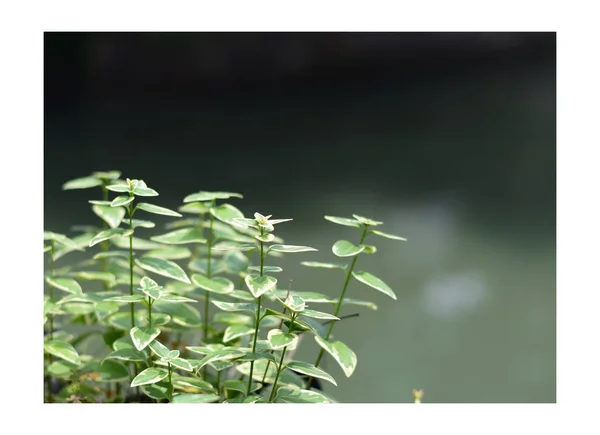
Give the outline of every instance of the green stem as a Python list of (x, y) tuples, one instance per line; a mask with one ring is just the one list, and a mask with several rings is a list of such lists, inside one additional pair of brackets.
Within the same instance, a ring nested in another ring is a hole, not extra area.
[[(207, 240), (207, 278), (211, 278), (211, 259), (212, 251), (213, 233), (213, 229), (214, 215), (210, 212), (209, 230)], [(206, 341), (208, 335), (209, 319), (209, 312), (210, 292), (207, 291), (205, 296), (204, 315), (204, 340)], [(214, 208), (216, 200), (212, 199), (211, 210)]]
[[(260, 316), (260, 312), (262, 295), (258, 297), (257, 309), (256, 314), (256, 321), (254, 335), (252, 352), (254, 353), (256, 350), (256, 344), (259, 331)], [(260, 276), (263, 277), (264, 261), (264, 243), (260, 240)], [(251, 361), (248, 383), (247, 395), (250, 395), (254, 366), (254, 361)], [(262, 238), (264, 231), (261, 227), (260, 234)]]
[[(129, 237), (129, 254), (130, 276), (130, 295), (133, 295), (133, 232)], [(132, 219), (133, 215), (133, 200), (129, 205), (129, 225), (131, 230), (133, 231), (133, 227)], [(130, 305), (131, 320), (132, 328), (135, 327), (134, 309), (134, 305), (132, 302)]]
[[(103, 196), (103, 201), (108, 201), (108, 189), (106, 188), (107, 182), (106, 180), (103, 180), (102, 188)], [(104, 257), (101, 262), (101, 270), (104, 272), (108, 272), (109, 268), (108, 267), (108, 258)], [(109, 241), (104, 241), (100, 243), (100, 248), (103, 253), (109, 250)], [(108, 282), (103, 281), (103, 285), (105, 290), (109, 290)], [(109, 228), (108, 224), (103, 220), (103, 231)]]
[(148, 320), (149, 328), (152, 328), (152, 300), (149, 296), (148, 298)]
[(169, 402), (172, 402), (173, 394), (172, 374), (172, 367), (170, 361), (168, 364), (168, 379), (170, 387), (169, 392)]
[[(354, 268), (359, 254), (356, 254), (353, 258), (352, 262), (348, 270), (342, 292), (337, 305), (333, 315), (337, 317), (341, 309), (342, 303), (351, 278), (352, 274)], [(321, 360), (324, 354), (324, 348), (321, 347), (319, 354), (315, 363), (315, 367), (318, 367)], [(362, 244), (367, 234), (369, 226), (364, 224), (364, 229), (360, 240), (359, 245)], [(329, 340), (331, 334), (334, 326), (336, 322), (331, 322), (325, 340)], [(309, 389), (314, 378), (310, 377), (307, 382), (306, 389)]]
[(217, 387), (216, 385), (217, 393), (220, 397), (221, 395), (221, 371), (218, 371), (217, 376)]
[[(271, 360), (268, 360), (267, 365), (265, 369), (261, 383), (265, 384), (264, 383), (268, 372), (268, 368), (270, 367)], [(291, 291), (292, 280), (289, 280), (288, 293), (287, 291), (286, 299), (286, 301), (289, 296)], [(281, 319), (279, 324), (278, 329), (281, 329), (283, 324), (283, 319)], [(281, 313), (285, 314), (287, 309), (284, 305), (284, 307)], [(270, 351), (271, 355), (275, 354), (274, 353), (274, 350)]]
[[(54, 267), (55, 241), (51, 239), (50, 260), (50, 276), (54, 278)], [(46, 401), (49, 403), (53, 403), (52, 388), (52, 377), (48, 375), (47, 380), (47, 397)], [(49, 318), (49, 332), (50, 340), (54, 339), (53, 338), (54, 320), (54, 315), (50, 313)], [(54, 297), (54, 288), (52, 284), (49, 284), (50, 301), (52, 302)], [(48, 354), (48, 365), (52, 364), (53, 360), (52, 355)]]
[[(287, 346), (283, 349), (282, 353), (274, 382), (269, 399), (269, 402), (273, 402), (275, 396), (276, 390), (276, 388), (280, 374), (282, 371), (283, 363), (285, 355), (287, 350)], [(288, 328), (288, 332), (292, 331), (294, 320), (295, 322), (295, 313), (293, 313), (291, 317), (291, 321), (289, 326)]]

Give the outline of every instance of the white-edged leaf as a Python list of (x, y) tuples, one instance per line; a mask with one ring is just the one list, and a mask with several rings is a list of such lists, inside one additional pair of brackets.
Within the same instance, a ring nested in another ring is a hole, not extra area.
[(333, 377), (321, 369), (311, 364), (305, 362), (299, 361), (290, 361), (285, 364), (288, 368), (300, 373), (313, 377), (321, 379), (326, 380), (334, 385), (338, 386)]
[(199, 191), (199, 192), (188, 195), (184, 198), (183, 202), (185, 203), (197, 201), (205, 202), (220, 199), (239, 198), (243, 198), (242, 194), (231, 192), (225, 192), (217, 191), (213, 192), (207, 191)]
[(254, 303), (236, 303), (219, 301), (212, 299), (210, 301), (221, 310), (229, 312), (246, 311), (251, 312), (255, 314), (257, 305)]
[(229, 280), (223, 277), (209, 278), (204, 275), (200, 274), (193, 274), (191, 278), (192, 283), (198, 287), (208, 291), (220, 294), (224, 294), (232, 292), (234, 289), (234, 284)]
[(164, 379), (168, 376), (168, 371), (164, 369), (156, 367), (151, 367), (144, 370), (137, 375), (133, 380), (130, 386), (134, 387), (142, 385), (153, 384), (159, 382)]
[(161, 331), (157, 328), (141, 328), (136, 326), (130, 330), (130, 336), (134, 345), (136, 349), (141, 351), (146, 347), (159, 335)]
[(162, 358), (164, 358), (168, 357), (168, 353), (171, 351), (168, 348), (158, 341), (157, 340), (153, 340), (149, 345), (149, 347), (153, 353)]
[(340, 320), (339, 318), (331, 314), (326, 313), (310, 309), (306, 309), (300, 313), (300, 315), (312, 318), (324, 320)]
[(275, 288), (277, 283), (277, 279), (273, 277), (266, 275), (261, 276), (256, 274), (250, 274), (245, 277), (245, 282), (253, 296), (256, 298), (260, 297), (263, 294)]
[(357, 246), (348, 241), (344, 240), (338, 240), (332, 247), (332, 251), (336, 256), (341, 257), (348, 257), (356, 255), (363, 251), (365, 249), (364, 245)]
[(389, 239), (403, 241), (407, 241), (407, 239), (402, 237), (390, 234), (375, 230), (371, 230), (370, 233)]
[(80, 295), (82, 294), (82, 289), (78, 282), (72, 279), (66, 278), (60, 278), (46, 277), (46, 282), (53, 287), (71, 294)]
[(303, 390), (303, 389), (285, 386), (278, 388), (276, 397), (276, 401), (280, 402), (291, 403), (332, 403), (331, 400), (326, 397), (322, 394), (312, 390)]
[(383, 222), (373, 220), (373, 219), (368, 218), (354, 214), (352, 216), (358, 221), (365, 225), (374, 226), (381, 225)]
[(164, 207), (159, 206), (147, 203), (138, 203), (136, 208), (150, 213), (169, 216), (178, 217), (183, 216), (179, 213)]
[(117, 296), (105, 299), (104, 302), (128, 303), (133, 303), (140, 302), (144, 300), (143, 296), (138, 294), (130, 295), (125, 295), (125, 294), (121, 296)]
[(356, 220), (342, 217), (331, 216), (327, 216), (327, 215), (323, 217), (329, 221), (333, 223), (346, 226), (350, 226), (354, 227), (359, 228), (361, 227), (361, 223)]
[(181, 369), (185, 371), (192, 372), (193, 368), (189, 361), (186, 360), (182, 358), (177, 357), (173, 358), (172, 358), (170, 362), (172, 366)]
[(236, 325), (231, 325), (227, 327), (224, 333), (223, 338), (223, 343), (227, 343), (235, 339), (243, 336), (250, 335), (254, 334), (256, 328), (252, 327), (238, 324)]
[(210, 209), (210, 213), (216, 218), (221, 221), (229, 224), (236, 218), (243, 218), (243, 214), (240, 210), (233, 206), (229, 204), (224, 204)]
[(227, 251), (231, 250), (244, 251), (258, 250), (259, 248), (254, 244), (245, 243), (239, 244), (241, 243), (227, 242), (221, 242), (216, 244), (211, 248), (215, 251)]
[(117, 228), (113, 228), (111, 229), (105, 230), (99, 233), (90, 241), (89, 246), (91, 247), (105, 240), (116, 238), (121, 238), (126, 237), (133, 234), (133, 230), (129, 229)]
[(107, 189), (114, 192), (124, 193), (125, 192), (129, 192), (130, 190), (128, 185), (126, 184), (113, 184), (115, 185), (110, 185), (106, 186)]
[(160, 299), (161, 302), (166, 303), (182, 303), (193, 302), (197, 302), (196, 300), (182, 296), (170, 294), (163, 294)]
[(143, 269), (175, 280), (187, 283), (191, 283), (187, 275), (179, 265), (169, 260), (154, 257), (144, 256), (144, 257), (134, 259), (136, 264)]
[(284, 332), (279, 329), (273, 329), (268, 332), (267, 339), (272, 350), (276, 350), (281, 349), (285, 347), (289, 347), (293, 348), (297, 344), (298, 340), (298, 336), (293, 333), (288, 333)]
[(173, 396), (173, 403), (210, 403), (218, 401), (220, 398), (220, 396), (215, 394), (180, 394)]
[(133, 195), (147, 197), (156, 196), (160, 195), (153, 189), (149, 188), (146, 186), (140, 186), (139, 184), (134, 188), (133, 193), (135, 194)]
[(286, 253), (295, 253), (313, 251), (317, 251), (317, 249), (311, 247), (305, 246), (290, 245), (274, 244), (269, 247), (269, 251), (279, 252)]
[(69, 343), (67, 341), (55, 339), (56, 340), (50, 340), (44, 343), (44, 350), (48, 353), (52, 355), (62, 359), (73, 364), (77, 365), (81, 364), (81, 360), (79, 355), (73, 346)]
[(106, 355), (105, 359), (114, 359), (126, 361), (139, 362), (145, 362), (147, 359), (143, 351), (139, 351), (133, 348), (122, 348), (124, 349), (119, 349), (112, 352), (107, 356)]
[(304, 266), (316, 268), (337, 269), (345, 270), (347, 266), (343, 264), (337, 263), (330, 263), (311, 261), (305, 261), (300, 263), (300, 264)]
[(139, 227), (144, 228), (153, 228), (157, 225), (154, 222), (146, 220), (134, 219), (132, 219), (131, 225), (134, 229)]
[[(248, 353), (239, 349), (223, 349), (206, 355), (198, 364), (197, 368), (200, 369), (211, 362), (225, 360), (229, 360), (237, 358)], [(189, 350), (193, 351), (192, 349), (188, 347)]]
[(391, 288), (384, 282), (380, 279), (373, 275), (367, 272), (362, 271), (358, 272), (352, 272), (352, 276), (359, 281), (387, 295), (396, 301), (397, 297)]
[(110, 228), (117, 228), (121, 223), (124, 217), (126, 212), (123, 207), (112, 207), (109, 205), (92, 205), (92, 211), (104, 221), (108, 224)]
[(160, 235), (151, 237), (151, 240), (162, 243), (167, 244), (179, 244), (202, 243), (206, 243), (207, 240), (203, 237), (202, 230), (197, 228), (184, 228), (176, 230)]
[(70, 180), (63, 184), (62, 188), (63, 190), (84, 189), (100, 186), (103, 184), (102, 180), (96, 177), (91, 176), (82, 177)]
[(124, 206), (132, 202), (135, 198), (132, 196), (119, 196), (114, 199), (113, 200), (110, 205), (112, 207), (117, 207)]
[(357, 360), (356, 354), (346, 345), (340, 341), (327, 341), (316, 334), (314, 337), (317, 343), (335, 359), (342, 369), (347, 377), (350, 377), (356, 368)]

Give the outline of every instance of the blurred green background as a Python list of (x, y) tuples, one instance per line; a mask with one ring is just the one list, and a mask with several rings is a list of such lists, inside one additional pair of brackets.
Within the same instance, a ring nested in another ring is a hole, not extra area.
[[(128, 178), (141, 178), (161, 194), (154, 203), (176, 209), (187, 194), (201, 190), (226, 190), (243, 193), (246, 199), (232, 202), (248, 216), (256, 212), (295, 220), (276, 228), (287, 243), (315, 246), (319, 252), (290, 255), (276, 262), (284, 267), (280, 283), (293, 279), (294, 288), (339, 295), (344, 279), (339, 271), (300, 267), (302, 260), (335, 261), (330, 247), (339, 238), (357, 242), (357, 232), (325, 221), (322, 215), (350, 216), (353, 212), (385, 222), (381, 230), (406, 237), (407, 243), (377, 238), (378, 255), (360, 257), (356, 268), (377, 274), (397, 292), (397, 302), (357, 282), (351, 282), (347, 295), (373, 300), (378, 311), (349, 307), (342, 314), (361, 313), (337, 326), (333, 333), (358, 353), (358, 367), (349, 380), (328, 356), (324, 365), (338, 381), (338, 387), (326, 385), (326, 391), (342, 402), (410, 402), (412, 388), (425, 389), (424, 402), (556, 402), (556, 153), (555, 33), (45, 33), (44, 228), (71, 235), (70, 225), (97, 222), (86, 201), (99, 198), (99, 190), (62, 192), (63, 182), (99, 170), (119, 169)], [(318, 351), (315, 344), (307, 339), (297, 355), (312, 363)], [(165, 232), (161, 225), (145, 235)]]

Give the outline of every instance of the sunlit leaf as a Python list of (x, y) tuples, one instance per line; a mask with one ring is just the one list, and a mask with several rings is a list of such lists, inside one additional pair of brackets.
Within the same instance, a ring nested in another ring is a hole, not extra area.
[(111, 202), (110, 206), (113, 207), (117, 207), (124, 206), (132, 202), (135, 198), (132, 196), (118, 196)]
[(387, 295), (395, 300), (397, 299), (396, 295), (390, 287), (380, 279), (373, 275), (367, 272), (352, 272), (352, 276), (359, 281)]
[(350, 226), (360, 228), (361, 226), (360, 222), (356, 220), (342, 217), (330, 216), (324, 216), (325, 219), (336, 224), (347, 226)]
[(100, 186), (103, 184), (102, 180), (98, 178), (90, 176), (86, 176), (88, 177), (83, 177), (74, 179), (67, 182), (63, 184), (62, 188), (63, 190), (84, 189)]
[(66, 278), (60, 278), (46, 277), (46, 282), (53, 287), (66, 292), (73, 294), (78, 294), (76, 295), (82, 294), (82, 289), (78, 282), (72, 279)]
[(144, 256), (144, 257), (134, 259), (136, 264), (143, 269), (157, 274), (163, 276), (187, 283), (191, 283), (188, 277), (181, 267), (172, 261), (160, 258)]
[(253, 296), (257, 298), (263, 294), (275, 288), (277, 283), (277, 279), (273, 277), (266, 275), (261, 276), (256, 274), (252, 274), (245, 277), (245, 282)]
[(109, 205), (92, 205), (92, 211), (104, 221), (108, 224), (110, 228), (115, 228), (119, 227), (124, 217), (126, 212), (123, 207), (112, 207)]
[(129, 229), (117, 228), (113, 228), (111, 229), (105, 230), (96, 235), (90, 242), (89, 245), (91, 247), (105, 240), (116, 238), (123, 238), (133, 234), (133, 230)]
[(133, 191), (134, 195), (139, 196), (149, 197), (153, 196), (157, 196), (160, 194), (153, 189), (149, 188), (146, 186), (141, 186), (138, 184), (134, 189)]
[(173, 397), (173, 403), (210, 403), (218, 401), (220, 398), (220, 396), (215, 394), (180, 394)]
[(315, 339), (318, 344), (335, 359), (342, 369), (347, 377), (350, 377), (356, 368), (357, 360), (356, 354), (346, 345), (340, 341), (327, 341), (318, 335), (314, 335)]
[(133, 380), (130, 386), (133, 387), (144, 385), (157, 383), (168, 376), (168, 371), (164, 369), (155, 367), (151, 367), (144, 370), (137, 375)]
[(79, 365), (81, 362), (80, 356), (72, 345), (66, 341), (60, 340), (54, 339), (56, 340), (50, 340), (44, 343), (44, 350), (48, 353), (52, 355), (62, 359), (73, 364)]
[(167, 208), (147, 203), (138, 203), (136, 208), (150, 213), (169, 216), (179, 217), (183, 216), (179, 213), (174, 211)]
[(341, 257), (348, 257), (356, 255), (363, 251), (365, 249), (364, 245), (358, 246), (353, 245), (351, 242), (344, 240), (338, 240), (332, 247), (332, 251), (336, 256)]
[(130, 190), (129, 186), (126, 184), (112, 184), (114, 185), (109, 185), (105, 187), (110, 191), (122, 193), (125, 192), (129, 192)]

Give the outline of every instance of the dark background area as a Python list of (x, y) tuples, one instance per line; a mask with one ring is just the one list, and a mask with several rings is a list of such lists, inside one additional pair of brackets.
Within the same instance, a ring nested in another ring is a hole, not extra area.
[[(160, 193), (158, 204), (176, 209), (185, 195), (200, 190), (227, 190), (244, 193), (245, 199), (235, 204), (249, 216), (255, 211), (296, 219), (284, 235), (292, 243), (316, 245), (323, 261), (331, 260), (330, 246), (335, 240), (351, 236), (321, 219), (324, 214), (345, 215), (357, 213), (386, 221), (387, 229), (410, 239), (402, 248), (381, 243), (380, 253), (394, 259), (373, 263), (373, 269), (405, 293), (393, 310), (383, 298), (377, 315), (358, 320), (347, 336), (359, 356), (361, 370), (330, 393), (345, 401), (410, 401), (410, 387), (423, 386), (429, 401), (506, 402), (555, 402), (556, 50), (556, 33), (45, 33), (44, 40), (44, 222), (46, 229), (69, 234), (71, 225), (95, 219), (87, 206), (91, 191), (61, 192), (63, 182), (99, 170), (120, 169), (125, 177), (143, 179)], [(385, 334), (397, 337), (395, 346), (367, 338), (391, 325)], [(371, 346), (360, 341), (385, 348), (390, 357), (371, 356)], [(393, 382), (375, 377), (381, 372), (402, 374)]]

